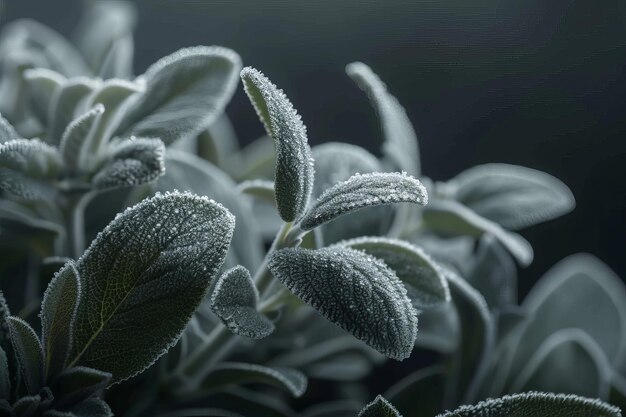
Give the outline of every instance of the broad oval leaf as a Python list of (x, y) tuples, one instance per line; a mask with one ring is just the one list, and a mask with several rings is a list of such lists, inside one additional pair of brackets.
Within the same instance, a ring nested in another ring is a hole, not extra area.
[(516, 230), (556, 218), (573, 210), (575, 203), (575, 199), (567, 186), (556, 178), (546, 173), (529, 168), (514, 165), (493, 163), (473, 167), (463, 172), (446, 183), (444, 189), (445, 193), (473, 210), (480, 215), (493, 221), (510, 230)]
[(454, 410), (439, 415), (438, 417), (560, 417), (622, 417), (619, 409), (601, 401), (569, 394), (557, 394), (538, 392), (529, 392), (520, 394), (508, 395), (500, 398), (483, 401), (475, 405), (464, 405)]
[(245, 90), (259, 117), (263, 123), (268, 134), (274, 140), (276, 156), (275, 185), (277, 207), (282, 219), (287, 222), (292, 222), (300, 218), (306, 210), (313, 189), (314, 173), (313, 161), (306, 133), (306, 128), (302, 122), (300, 117), (284, 93), (280, 90), (266, 77), (261, 72), (249, 67), (242, 69), (241, 76)]
[(177, 341), (193, 313), (203, 298), (215, 275), (223, 263), (234, 230), (234, 217), (222, 206), (207, 198), (175, 192), (155, 195), (119, 215), (98, 236), (76, 264), (82, 282), (81, 301), (76, 316), (73, 347), (68, 367), (81, 365), (112, 373), (114, 382), (122, 381), (139, 373), (148, 367)]
[(211, 309), (233, 333), (256, 339), (261, 339), (272, 333), (274, 326), (270, 320), (257, 310), (257, 305), (259, 296), (258, 291), (247, 269), (241, 266), (237, 266), (224, 272), (215, 285), (211, 299)]
[(288, 287), (291, 292), (313, 307), (325, 317), (383, 354), (393, 359), (402, 360), (410, 356), (417, 333), (417, 321), (416, 312), (406, 294), (406, 290), (395, 274), (381, 261), (362, 252), (346, 248), (335, 247), (316, 250), (296, 249), (289, 248), (272, 253), (269, 262), (269, 269), (275, 277)]
[(394, 406), (382, 396), (378, 395), (375, 400), (365, 406), (361, 411), (357, 417), (403, 417)]
[(37, 394), (43, 385), (43, 355), (41, 343), (35, 332), (28, 323), (18, 317), (10, 316), (7, 322), (9, 328), (12, 345), (18, 364), (21, 376), (29, 394)]
[(363, 251), (375, 257), (384, 261), (386, 265), (392, 269), (407, 288), (407, 294), (416, 309), (422, 310), (438, 306), (450, 300), (450, 294), (447, 282), (441, 269), (421, 248), (401, 240), (376, 237), (364, 237), (341, 242), (340, 245)]
[(370, 173), (368, 174), (355, 174), (347, 180), (337, 184), (324, 192), (306, 214), (300, 223), (302, 230), (309, 230), (331, 221), (342, 215), (368, 207), (402, 202), (423, 205), (428, 204), (428, 197), (426, 189), (419, 180), (404, 173)]

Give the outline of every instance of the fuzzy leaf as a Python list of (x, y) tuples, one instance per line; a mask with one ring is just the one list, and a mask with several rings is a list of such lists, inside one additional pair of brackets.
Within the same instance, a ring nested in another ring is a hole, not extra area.
[(55, 90), (49, 109), (48, 108), (47, 142), (55, 145), (59, 145), (65, 130), (70, 123), (74, 120), (77, 113), (80, 114), (79, 104), (84, 99), (99, 87), (100, 81), (82, 77), (68, 79), (60, 88)]
[(379, 394), (375, 399), (375, 400), (365, 406), (361, 411), (357, 417), (403, 417), (394, 406), (383, 397)]
[(500, 398), (483, 401), (475, 405), (463, 405), (455, 410), (441, 414), (437, 417), (593, 417), (622, 417), (619, 409), (596, 399), (591, 399), (573, 395), (536, 392), (529, 392), (505, 396)]
[(243, 182), (238, 185), (238, 188), (241, 193), (249, 195), (269, 203), (271, 204), (275, 204), (276, 198), (274, 187), (274, 183), (272, 181), (264, 180), (248, 180)]
[(47, 380), (58, 374), (65, 366), (72, 344), (72, 332), (76, 311), (80, 302), (80, 280), (73, 261), (69, 261), (53, 278), (45, 292), (41, 308), (42, 342), (44, 349), (44, 376)]
[(168, 193), (148, 199), (118, 215), (98, 236), (76, 264), (82, 282), (81, 301), (76, 316), (73, 347), (68, 367), (81, 365), (112, 373), (114, 382), (122, 381), (139, 373), (148, 367), (177, 341), (193, 313), (203, 298), (213, 278), (223, 263), (234, 230), (234, 217), (222, 206), (208, 199), (188, 194)]
[(257, 311), (258, 291), (247, 269), (240, 265), (223, 273), (216, 283), (211, 298), (211, 307), (213, 311), (232, 332), (239, 335), (256, 339), (261, 339), (271, 334), (274, 329), (273, 323), (261, 313)]
[(113, 413), (110, 408), (105, 401), (99, 398), (93, 397), (85, 400), (81, 402), (72, 408), (71, 411), (76, 417), (113, 417)]
[(346, 72), (369, 97), (372, 104), (376, 109), (380, 121), (384, 139), (383, 152), (394, 164), (398, 169), (403, 170), (413, 175), (421, 175), (420, 157), (417, 137), (405, 110), (395, 97), (388, 92), (386, 86), (367, 64), (359, 62), (349, 64), (346, 68)]
[(61, 158), (56, 149), (36, 139), (18, 139), (0, 145), (0, 188), (20, 197), (31, 200), (38, 199), (49, 199), (54, 195), (55, 190), (52, 184), (61, 170)]
[(443, 369), (436, 366), (432, 366), (427, 368), (421, 369), (411, 374), (394, 384), (384, 395), (396, 408), (404, 417), (412, 417), (433, 416), (440, 412), (443, 407), (443, 403), (445, 390), (446, 377)]
[(0, 114), (0, 144), (20, 138), (19, 134), (15, 130), (13, 126), (3, 117)]
[(12, 316), (8, 318), (8, 324), (10, 332), (13, 349), (15, 353), (23, 380), (29, 394), (36, 394), (43, 385), (43, 356), (42, 347), (38, 338), (34, 330), (23, 320), (16, 317)]
[(364, 237), (342, 242), (340, 244), (366, 253), (384, 261), (387, 266), (392, 269), (407, 288), (407, 294), (416, 309), (422, 310), (438, 306), (450, 300), (450, 295), (447, 283), (442, 271), (422, 249), (404, 241), (392, 239), (373, 237)]
[(463, 172), (445, 184), (444, 192), (473, 210), (480, 215), (493, 221), (510, 230), (516, 230), (558, 217), (571, 211), (575, 205), (574, 197), (568, 187), (556, 178), (546, 173), (532, 169), (514, 165), (504, 164), (486, 164), (471, 168)]
[(139, 95), (125, 120), (125, 134), (146, 137), (158, 137), (167, 145), (189, 135), (196, 135), (210, 124), (221, 114), (234, 92), (238, 81), (237, 74), (241, 67), (240, 57), (233, 51), (227, 48), (199, 46), (180, 50), (159, 60), (149, 68), (141, 78), (145, 83), (145, 92)]
[(426, 205), (428, 201), (427, 191), (423, 185), (416, 179), (403, 173), (372, 173), (368, 174), (355, 174), (347, 180), (327, 189), (317, 200), (301, 221), (301, 229), (309, 230), (331, 221), (342, 215), (367, 207), (404, 202)]
[(284, 249), (272, 254), (269, 261), (269, 269), (275, 277), (288, 287), (291, 292), (313, 307), (325, 317), (383, 354), (393, 359), (402, 360), (410, 356), (417, 333), (417, 320), (416, 313), (401, 282), (383, 262), (362, 252), (346, 248), (335, 247), (316, 250), (296, 249)]
[(11, 395), (11, 378), (8, 361), (7, 355), (2, 347), (0, 347), (0, 398), (5, 399), (9, 399)]
[(95, 128), (105, 111), (104, 106), (99, 104), (81, 116), (74, 120), (69, 124), (64, 132), (60, 142), (60, 150), (64, 163), (71, 169), (75, 169), (81, 166), (81, 159), (85, 157), (85, 152), (89, 150), (85, 145), (89, 143), (89, 139), (94, 133)]
[(43, 68), (36, 69), (26, 70), (23, 75), (35, 113), (41, 120), (44, 124), (51, 123), (48, 119), (48, 112), (52, 102), (55, 92), (68, 80), (59, 73)]
[(300, 117), (284, 93), (260, 72), (247, 66), (241, 73), (245, 90), (268, 134), (274, 141), (276, 156), (275, 182), (276, 202), (281, 218), (286, 222), (292, 222), (300, 218), (306, 210), (313, 188), (314, 174), (313, 161), (307, 137), (306, 128), (302, 122)]
[(109, 373), (100, 371), (96, 369), (78, 366), (64, 370), (54, 381), (54, 391), (58, 398), (58, 408), (66, 408), (72, 405), (80, 403), (108, 386), (113, 376)]

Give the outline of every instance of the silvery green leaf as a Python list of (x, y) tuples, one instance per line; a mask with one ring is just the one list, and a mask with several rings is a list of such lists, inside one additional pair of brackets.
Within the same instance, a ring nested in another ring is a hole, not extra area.
[(303, 395), (306, 390), (307, 384), (307, 379), (305, 375), (295, 369), (285, 368), (271, 368), (259, 365), (246, 363), (226, 362), (222, 362), (213, 367), (200, 386), (202, 390), (213, 390), (227, 385), (236, 384), (240, 385), (254, 383), (259, 383), (274, 386), (285, 390), (295, 397), (299, 397)]
[(41, 344), (34, 330), (23, 320), (17, 317), (12, 316), (7, 319), (13, 350), (17, 359), (20, 374), (29, 394), (37, 394), (43, 385), (43, 354)]
[(72, 408), (71, 411), (76, 417), (113, 417), (113, 414), (110, 408), (105, 401), (99, 398), (95, 397), (91, 397), (81, 402)]
[(285, 249), (272, 253), (269, 262), (269, 269), (275, 277), (289, 288), (291, 292), (313, 307), (326, 318), (383, 354), (393, 359), (402, 360), (410, 356), (417, 333), (417, 319), (415, 311), (400, 280), (383, 262), (362, 252), (346, 248), (335, 247), (316, 250), (296, 249)]
[(270, 320), (257, 310), (257, 306), (259, 294), (248, 270), (240, 266), (225, 271), (215, 284), (211, 298), (211, 309), (233, 333), (243, 336), (258, 339), (266, 337), (274, 331), (274, 325)]
[(11, 394), (11, 378), (8, 361), (7, 355), (4, 350), (0, 346), (0, 398), (6, 399), (10, 398)]
[(145, 84), (145, 92), (137, 96), (135, 103), (130, 109), (125, 120), (125, 134), (139, 136), (158, 137), (167, 145), (189, 135), (196, 135), (213, 122), (223, 111), (234, 92), (238, 81), (237, 74), (241, 67), (240, 57), (233, 51), (227, 48), (198, 46), (200, 47), (185, 48), (161, 59), (151, 66), (140, 78)]
[(342, 215), (368, 207), (402, 202), (426, 205), (428, 201), (426, 189), (418, 180), (404, 173), (371, 173), (367, 174), (356, 174), (344, 181), (328, 189), (320, 196), (301, 221), (300, 227), (304, 230), (309, 230), (331, 221)]
[(443, 404), (446, 380), (444, 371), (441, 367), (435, 366), (430, 367), (419, 370), (409, 375), (397, 382), (385, 392), (384, 397), (390, 401), (404, 417), (411, 417), (434, 416), (443, 409)]
[(74, 318), (80, 301), (80, 280), (73, 261), (69, 261), (59, 272), (54, 275), (47, 288), (44, 295), (41, 308), (42, 340), (44, 355), (44, 376), (47, 380), (57, 375), (65, 366), (72, 343)]
[(99, 71), (99, 76), (104, 79), (117, 78), (115, 77), (126, 78), (130, 78), (133, 72), (134, 44), (134, 40), (132, 34), (128, 34), (128, 35), (121, 37), (113, 42), (105, 58)]
[(529, 392), (520, 394), (508, 395), (500, 398), (483, 401), (475, 405), (464, 405), (454, 410), (439, 415), (438, 417), (592, 417), (622, 417), (619, 409), (596, 399), (591, 399), (569, 394), (557, 394), (537, 392)]
[(139, 138), (131, 138), (122, 140), (111, 145), (108, 151), (108, 159), (102, 168), (92, 179), (93, 184), (99, 189), (108, 189), (134, 186), (154, 181), (165, 172), (165, 163), (164, 159), (165, 147), (161, 139)]
[(60, 155), (56, 149), (36, 139), (17, 139), (0, 145), (0, 188), (19, 197), (31, 200), (40, 199), (50, 199), (56, 192), (53, 183), (57, 178), (62, 168)]
[(51, 105), (54, 94), (67, 80), (65, 77), (58, 73), (44, 68), (37, 68), (24, 71), (23, 77), (35, 112), (38, 118), (45, 124), (50, 123), (48, 119), (48, 112)]
[(420, 322), (419, 334), (416, 340), (416, 346), (424, 348), (445, 354), (451, 354), (456, 351), (459, 345), (461, 336), (460, 321), (456, 308), (452, 303), (447, 303), (437, 308), (422, 311), (419, 316)]
[(98, 104), (86, 113), (74, 120), (68, 125), (61, 138), (60, 145), (60, 151), (64, 162), (69, 169), (76, 169), (84, 165), (80, 161), (86, 157), (85, 153), (94, 151), (87, 146), (90, 142), (90, 138), (94, 133), (95, 128), (105, 111), (104, 105)]
[(3, 117), (0, 114), (0, 144), (13, 140), (21, 138), (15, 130), (13, 126)]
[(364, 237), (341, 242), (340, 245), (359, 250), (384, 261), (387, 266), (393, 270), (406, 287), (408, 296), (417, 310), (423, 310), (438, 306), (450, 300), (450, 294), (447, 282), (441, 269), (421, 248), (404, 241), (379, 237)]
[(412, 175), (421, 175), (421, 167), (418, 143), (415, 132), (405, 110), (395, 97), (389, 93), (386, 86), (367, 64), (359, 62), (349, 64), (346, 68), (346, 72), (369, 97), (378, 114), (381, 125), (384, 140), (383, 147), (384, 154), (393, 162), (397, 169), (406, 171)]
[(426, 226), (436, 232), (451, 235), (464, 235), (478, 238), (487, 233), (492, 235), (514, 256), (521, 265), (526, 266), (532, 262), (533, 256), (533, 251), (531, 246), (522, 236), (505, 230), (497, 224), (487, 219), (480, 216), (465, 206), (454, 201), (441, 200), (437, 200), (430, 203), (423, 211), (423, 219)]
[[(233, 126), (228, 116), (224, 113), (206, 128), (197, 138), (196, 153), (202, 158), (224, 169), (228, 159), (233, 158), (238, 159), (239, 144), (237, 136)], [(238, 168), (243, 168), (242, 164), (237, 164)]]
[(268, 136), (264, 136), (253, 141), (249, 144), (241, 149), (237, 154), (228, 159), (224, 165), (224, 169), (226, 169), (230, 175), (238, 181), (260, 179), (274, 180), (275, 169), (276, 165), (276, 154), (273, 140)]
[[(511, 392), (539, 391), (552, 392), (565, 392), (595, 398), (608, 398), (612, 370), (607, 358), (602, 350), (592, 338), (580, 329), (563, 329), (554, 333), (543, 342), (524, 367), (521, 373), (516, 376), (511, 388)], [(521, 343), (525, 343), (522, 338)]]
[(357, 417), (403, 417), (394, 406), (382, 396), (378, 395), (375, 400), (365, 406), (361, 411)]
[(67, 367), (81, 365), (113, 373), (113, 382), (120, 382), (145, 370), (177, 341), (193, 313), (204, 297), (211, 282), (224, 261), (234, 228), (234, 217), (222, 206), (206, 198), (177, 192), (156, 195), (127, 210), (110, 223), (98, 236), (75, 265), (82, 279), (81, 302), (77, 311), (74, 329), (74, 341)]
[(81, 101), (87, 97), (100, 86), (100, 81), (90, 79), (85, 77), (69, 78), (60, 88), (56, 89), (52, 97), (50, 106), (48, 110), (47, 141), (54, 145), (59, 145), (64, 132), (67, 127), (76, 117), (80, 112), (79, 108)]
[(495, 222), (508, 229), (516, 230), (556, 218), (571, 211), (575, 205), (574, 197), (568, 187), (558, 179), (544, 172), (520, 166), (494, 163), (476, 166), (463, 172), (445, 184), (444, 190), (446, 194), (472, 209), (478, 214)]
[(107, 387), (113, 376), (109, 373), (90, 368), (80, 366), (71, 368), (65, 370), (56, 377), (53, 382), (54, 391), (58, 397), (57, 406), (60, 408), (65, 408), (81, 402)]
[(241, 76), (245, 90), (268, 134), (274, 141), (276, 155), (275, 184), (277, 207), (281, 217), (286, 222), (292, 222), (300, 218), (306, 210), (313, 189), (314, 173), (313, 161), (307, 137), (306, 128), (297, 112), (285, 94), (260, 72), (250, 67), (242, 69)]
[(238, 185), (238, 188), (241, 193), (249, 195), (264, 201), (270, 204), (275, 204), (276, 200), (274, 185), (273, 181), (258, 179), (260, 180), (248, 180), (244, 181)]
[(353, 382), (361, 381), (369, 375), (372, 370), (373, 365), (366, 356), (356, 353), (346, 352), (348, 353), (340, 353), (331, 357), (326, 360), (313, 363), (310, 364), (303, 370), (308, 377), (317, 379), (334, 381)]

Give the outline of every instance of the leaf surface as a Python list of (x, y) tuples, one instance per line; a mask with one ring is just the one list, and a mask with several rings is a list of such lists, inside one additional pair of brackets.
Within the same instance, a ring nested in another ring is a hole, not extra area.
[(378, 395), (375, 400), (365, 406), (361, 411), (358, 416), (361, 417), (403, 417), (394, 406), (382, 396)]
[(12, 346), (16, 356), (20, 372), (23, 381), (29, 394), (36, 394), (43, 385), (43, 355), (41, 343), (35, 332), (28, 323), (17, 317), (12, 316), (8, 318), (8, 325), (11, 338)]

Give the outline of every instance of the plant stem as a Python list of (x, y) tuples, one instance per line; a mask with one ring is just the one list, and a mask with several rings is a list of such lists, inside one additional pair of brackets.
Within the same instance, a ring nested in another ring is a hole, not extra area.
[(68, 248), (67, 250), (70, 257), (77, 259), (81, 256), (85, 249), (85, 239), (84, 216), (86, 207), (96, 194), (93, 190), (88, 192), (73, 196), (69, 196), (67, 200), (66, 221)]

